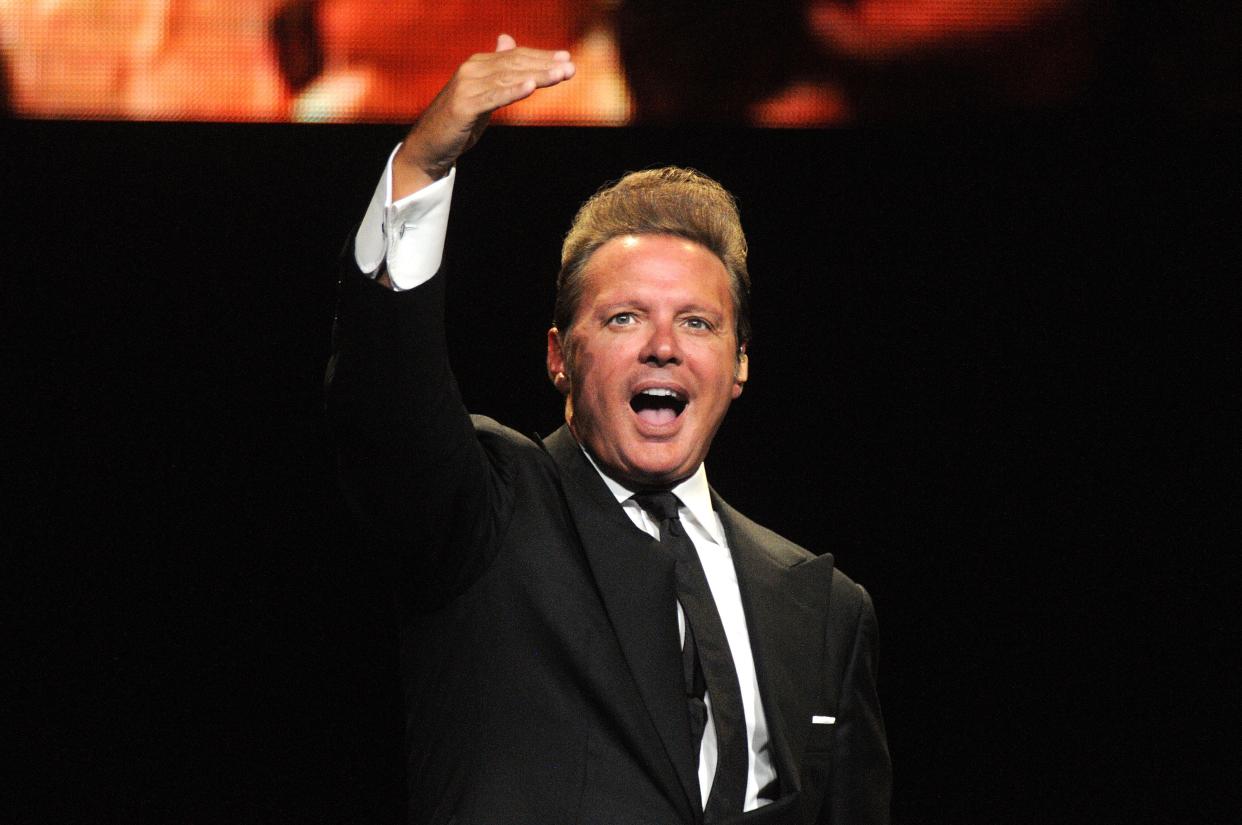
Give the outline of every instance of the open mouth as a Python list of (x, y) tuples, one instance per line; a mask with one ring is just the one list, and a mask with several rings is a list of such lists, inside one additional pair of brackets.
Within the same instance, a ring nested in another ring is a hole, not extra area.
[(648, 388), (637, 393), (631, 398), (630, 405), (639, 418), (646, 423), (657, 426), (671, 423), (686, 409), (687, 401), (676, 391), (666, 388)]

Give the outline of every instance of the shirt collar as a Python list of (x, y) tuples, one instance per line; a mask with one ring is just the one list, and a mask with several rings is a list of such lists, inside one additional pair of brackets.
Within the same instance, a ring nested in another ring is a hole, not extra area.
[[(725, 544), (719, 523), (711, 503), (710, 490), (706, 475), (705, 464), (701, 463), (694, 473), (671, 489), (691, 516), (708, 535), (719, 544)], [(579, 444), (582, 451), (618, 502), (623, 504), (633, 496), (636, 491), (628, 488), (610, 477), (602, 471), (589, 452)]]

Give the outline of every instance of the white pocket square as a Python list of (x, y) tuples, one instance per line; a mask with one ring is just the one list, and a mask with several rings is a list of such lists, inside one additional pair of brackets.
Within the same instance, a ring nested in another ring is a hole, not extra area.
[(835, 724), (836, 720), (835, 716), (813, 715), (811, 719), (812, 724), (821, 725), (830, 725)]

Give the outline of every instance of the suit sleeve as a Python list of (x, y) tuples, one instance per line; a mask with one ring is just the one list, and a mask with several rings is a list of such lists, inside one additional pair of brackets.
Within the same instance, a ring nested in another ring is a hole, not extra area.
[(510, 504), (503, 463), (483, 450), (465, 408), (448, 361), (444, 321), (444, 278), (442, 274), (407, 292), (393, 292), (363, 276), (349, 251), (342, 255), (338, 305), (333, 334), (333, 352), (326, 375), (327, 412), (336, 447), (340, 479), (350, 506), (373, 540), (394, 556), (399, 598), (410, 608), (432, 608), (468, 588), (485, 570), (495, 555), (496, 536)]
[(842, 680), (834, 754), (834, 766), (829, 797), (831, 801), (821, 813), (820, 825), (886, 825), (890, 820), (891, 790), (891, 765), (877, 690), (878, 630), (876, 615), (869, 594), (859, 586), (861, 594), (854, 638)]

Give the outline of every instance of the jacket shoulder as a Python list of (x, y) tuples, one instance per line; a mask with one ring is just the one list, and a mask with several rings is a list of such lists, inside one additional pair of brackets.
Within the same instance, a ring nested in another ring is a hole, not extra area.
[(476, 435), (485, 445), (497, 450), (511, 452), (517, 455), (534, 456), (541, 455), (546, 457), (546, 452), (533, 436), (526, 435), (487, 416), (471, 413), (470, 419)]
[(786, 567), (793, 567), (820, 559), (829, 564), (833, 564), (832, 581), (832, 591), (835, 603), (848, 605), (856, 610), (866, 595), (864, 588), (835, 566), (831, 553), (817, 554), (788, 539), (776, 532), (756, 522), (739, 512), (713, 492), (714, 502), (727, 531), (746, 538), (748, 545), (762, 553), (771, 561)]
[(470, 418), (478, 442), (488, 456), (489, 462), (502, 481), (513, 482), (518, 476), (533, 471), (540, 475), (556, 473), (555, 462), (535, 436), (526, 435), (487, 416), (472, 414)]

